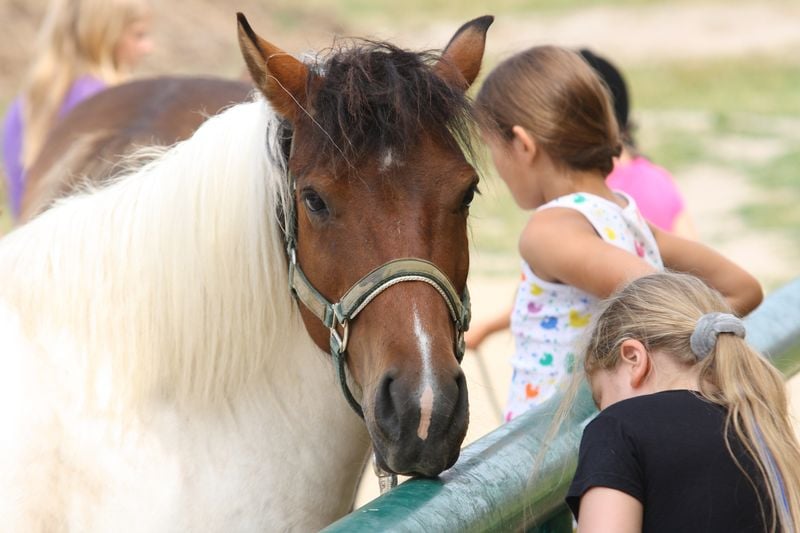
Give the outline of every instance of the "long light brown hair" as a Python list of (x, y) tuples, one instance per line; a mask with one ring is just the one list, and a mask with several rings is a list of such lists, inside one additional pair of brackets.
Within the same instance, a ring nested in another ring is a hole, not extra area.
[(554, 46), (538, 46), (519, 53), (509, 58), (496, 67), (485, 80), (476, 98), (478, 117), (482, 129), (508, 142), (513, 138), (512, 128), (516, 125), (523, 127), (543, 150), (557, 163), (577, 170), (598, 170), (606, 177), (613, 168), (613, 157), (620, 155), (621, 145), (618, 127), (607, 88), (588, 64), (574, 51)]
[(39, 33), (35, 57), (25, 79), (22, 91), (22, 108), (24, 127), (22, 147), (22, 168), (28, 168), (39, 153), (45, 138), (57, 117), (61, 105), (74, 81), (82, 75), (89, 74), (109, 84), (114, 84), (123, 80), (127, 74), (115, 58), (115, 50), (124, 32), (132, 23), (150, 15), (150, 0), (52, 0)]
[(607, 301), (597, 315), (588, 339), (584, 355), (584, 368), (588, 379), (599, 369), (611, 370), (618, 365), (621, 344), (628, 339), (638, 340), (650, 351), (657, 351), (671, 357), (689, 370), (699, 366), (700, 393), (704, 398), (726, 409), (725, 436), (728, 451), (743, 471), (732, 450), (731, 439), (734, 435), (753, 459), (759, 473), (765, 481), (770, 505), (762, 501), (762, 509), (772, 510), (766, 518), (770, 531), (796, 531), (800, 521), (800, 447), (791, 426), (783, 375), (743, 339), (731, 334), (719, 334), (713, 349), (707, 357), (698, 361), (691, 349), (690, 338), (700, 317), (710, 312), (732, 312), (722, 296), (692, 275), (673, 273), (657, 273), (637, 279)]

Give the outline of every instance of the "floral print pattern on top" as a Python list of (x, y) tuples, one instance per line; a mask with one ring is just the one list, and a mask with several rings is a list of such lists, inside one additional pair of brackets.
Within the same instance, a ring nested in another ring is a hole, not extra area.
[[(575, 362), (575, 347), (580, 337), (589, 325), (593, 311), (598, 303), (597, 298), (575, 287), (545, 281), (538, 278), (523, 260), (522, 276), (511, 318), (511, 329), (515, 343), (515, 354), (512, 359), (513, 374), (505, 416), (506, 422), (529, 409), (538, 406), (566, 387)], [(632, 199), (623, 193), (617, 193), (629, 203), (623, 208), (604, 198), (587, 193), (570, 194), (556, 199), (538, 208), (566, 207), (577, 210), (587, 218), (602, 239), (644, 259), (657, 269), (663, 270), (663, 264), (653, 235)]]

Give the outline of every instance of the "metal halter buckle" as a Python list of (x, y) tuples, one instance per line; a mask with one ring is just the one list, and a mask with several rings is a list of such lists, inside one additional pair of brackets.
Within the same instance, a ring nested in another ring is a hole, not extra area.
[(329, 329), (332, 341), (335, 341), (336, 344), (340, 353), (344, 353), (346, 350), (349, 338), (349, 321), (346, 319), (338, 324), (344, 329), (342, 335), (340, 336), (337, 330), (337, 321), (334, 317), (334, 323)]

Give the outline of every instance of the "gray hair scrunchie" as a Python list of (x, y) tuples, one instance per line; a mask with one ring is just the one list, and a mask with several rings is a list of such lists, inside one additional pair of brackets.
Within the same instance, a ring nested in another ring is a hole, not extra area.
[(715, 345), (718, 334), (723, 333), (731, 333), (741, 338), (745, 338), (746, 330), (743, 321), (734, 315), (727, 313), (714, 312), (703, 315), (698, 321), (690, 338), (690, 343), (691, 349), (698, 360), (703, 360), (710, 354)]

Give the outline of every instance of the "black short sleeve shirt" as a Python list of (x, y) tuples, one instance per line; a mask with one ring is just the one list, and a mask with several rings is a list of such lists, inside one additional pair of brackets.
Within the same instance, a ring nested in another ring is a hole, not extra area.
[[(771, 512), (762, 481), (758, 483), (758, 493), (735, 463), (726, 447), (723, 435), (725, 410), (703, 399), (696, 393), (686, 390), (674, 390), (624, 400), (607, 407), (585, 428), (580, 447), (578, 467), (567, 496), (567, 502), (577, 518), (581, 496), (592, 487), (608, 487), (627, 493), (640, 501), (644, 507), (643, 532), (764, 532)], [(732, 439), (733, 451), (753, 480), (761, 480), (753, 462), (736, 439)], [(767, 521), (763, 521), (757, 493), (762, 495)]]

